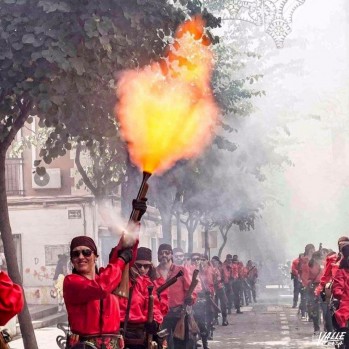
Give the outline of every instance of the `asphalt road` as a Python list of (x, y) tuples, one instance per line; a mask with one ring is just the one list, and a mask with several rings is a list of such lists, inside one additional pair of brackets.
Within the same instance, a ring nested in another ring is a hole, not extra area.
[(298, 309), (291, 309), (292, 297), (289, 290), (282, 290), (272, 289), (263, 291), (255, 304), (242, 308), (243, 314), (238, 314), (234, 313), (228, 316), (229, 326), (223, 327), (220, 325), (216, 326), (213, 339), (209, 344), (210, 349), (224, 349), (231, 348), (248, 349), (252, 348), (257, 349), (281, 349), (288, 348), (292, 349), (313, 348), (333, 348), (332, 345), (324, 345), (318, 342), (319, 337), (313, 337), (313, 323), (302, 320), (297, 313)]

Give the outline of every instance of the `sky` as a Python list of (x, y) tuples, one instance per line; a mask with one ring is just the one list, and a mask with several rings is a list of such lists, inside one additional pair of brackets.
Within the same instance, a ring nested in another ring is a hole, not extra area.
[[(263, 215), (264, 224), (275, 234), (274, 238), (283, 239), (287, 257), (297, 256), (307, 243), (314, 243), (316, 247), (321, 241), (324, 247), (336, 248), (337, 237), (349, 234), (349, 182), (348, 153), (349, 89), (349, 1), (307, 0), (293, 15), (292, 33), (285, 39), (284, 49), (279, 49), (273, 58), (277, 62), (287, 63), (296, 60), (300, 62), (300, 69), (284, 76), (281, 87), (265, 82), (267, 95), (260, 107), (260, 116), (273, 109), (277, 109), (277, 118), (285, 118), (290, 134), (290, 142), (279, 150), (288, 155), (293, 165), (285, 168), (284, 172), (272, 173), (267, 185), (279, 202), (269, 204)], [(272, 108), (277, 103), (277, 108)]]
[[(238, 133), (231, 136), (238, 145), (237, 155), (240, 149), (245, 149), (253, 162), (253, 157), (257, 158), (262, 155), (252, 147), (260, 147), (269, 137), (275, 141), (277, 153), (287, 156), (292, 165), (274, 166), (266, 166), (263, 171), (267, 179), (263, 184), (266, 195), (270, 198), (255, 225), (255, 230), (245, 234), (234, 227), (227, 247), (223, 253), (239, 253), (243, 259), (264, 259), (269, 256), (281, 262), (295, 258), (303, 251), (306, 244), (312, 243), (318, 248), (320, 241), (324, 247), (336, 249), (338, 236), (349, 235), (349, 140), (348, 132), (349, 112), (349, 0), (307, 0), (293, 13), (292, 31), (285, 39), (283, 48), (278, 49), (270, 36), (260, 28), (259, 33), (252, 24), (237, 25), (229, 35), (246, 35), (251, 47), (261, 51), (261, 59), (256, 63), (247, 63), (246, 72), (253, 74), (263, 74), (263, 79), (254, 87), (266, 91), (266, 97), (252, 100), (256, 110), (244, 122)], [(226, 21), (220, 31), (231, 30), (231, 24)], [(245, 188), (251, 196), (256, 195), (249, 188)], [(222, 39), (229, 41), (228, 34), (223, 34)], [(229, 16), (224, 11), (222, 18)], [(297, 0), (288, 0), (290, 4)]]

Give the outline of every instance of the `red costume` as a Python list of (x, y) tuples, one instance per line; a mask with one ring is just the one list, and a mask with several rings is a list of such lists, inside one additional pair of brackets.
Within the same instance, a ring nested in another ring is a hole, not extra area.
[[(161, 314), (162, 312), (163, 318), (168, 313), (169, 309), (169, 290), (168, 288), (162, 292), (159, 296), (160, 308)], [(155, 287), (155, 291), (161, 286), (165, 283), (164, 277), (157, 275), (157, 277), (154, 281), (153, 279), (153, 283)]]
[(213, 267), (209, 265), (208, 265), (205, 267), (200, 271), (199, 278), (201, 282), (205, 286), (212, 296), (214, 295), (214, 276), (215, 272)]
[[(148, 308), (149, 296), (148, 287), (154, 284), (148, 276), (137, 276), (134, 282), (129, 317), (129, 324), (139, 324), (147, 322), (148, 318)], [(153, 290), (154, 302), (154, 320), (159, 324), (163, 322), (163, 315), (161, 311), (160, 303), (154, 288)], [(121, 321), (124, 321), (128, 300), (120, 297), (119, 301), (120, 305), (120, 315)], [(131, 287), (131, 281), (130, 284)]]
[[(69, 322), (72, 332), (83, 336), (103, 334), (111, 334), (119, 332), (120, 322), (119, 300), (117, 296), (111, 293), (120, 283), (122, 272), (125, 266), (124, 260), (115, 257), (105, 268), (100, 268), (99, 275), (96, 275), (95, 279), (91, 280), (77, 274), (70, 274), (65, 277), (63, 288), (65, 303), (67, 309)], [(100, 328), (100, 300), (103, 300), (102, 324), (102, 328)]]
[(333, 295), (336, 298), (340, 300), (340, 305), (338, 310), (334, 314), (338, 324), (340, 328), (347, 327), (347, 322), (349, 318), (349, 269), (338, 269), (334, 278), (332, 289)]
[(299, 263), (300, 263), (299, 267), (300, 277), (302, 282), (302, 286), (307, 287), (309, 283), (309, 262), (310, 258), (307, 256), (302, 256)]
[(0, 272), (0, 326), (4, 325), (14, 316), (19, 313), (22, 309), (24, 304), (24, 300), (22, 288), (18, 285), (12, 282), (9, 276), (4, 272)]
[(291, 270), (291, 272), (293, 276), (293, 277), (298, 279), (300, 277), (299, 272), (299, 266), (300, 260), (301, 259), (297, 258), (292, 261)]
[(324, 271), (320, 280), (320, 284), (319, 284), (316, 289), (314, 294), (319, 295), (327, 283), (332, 282), (337, 271), (339, 267), (340, 261), (340, 257), (336, 254), (334, 253), (328, 256), (327, 255), (325, 262)]
[[(169, 271), (167, 276), (167, 280), (173, 277), (181, 270), (183, 271), (184, 275), (177, 280), (177, 282), (172, 285), (169, 289), (168, 297), (169, 299), (169, 308), (172, 308), (184, 305), (184, 300), (189, 289), (191, 282), (191, 278), (188, 271), (185, 267), (172, 264)], [(195, 302), (196, 298), (196, 292), (193, 292), (192, 296)], [(157, 272), (161, 275), (159, 267), (157, 267)]]
[(314, 262), (312, 266), (313, 267), (309, 267), (307, 285), (308, 283), (308, 285), (312, 283), (317, 284), (319, 283), (323, 272), (323, 269), (322, 269), (320, 264), (316, 262)]
[(250, 280), (255, 281), (258, 277), (258, 271), (256, 266), (246, 266), (246, 268), (245, 277)]
[(224, 288), (223, 279), (223, 270), (222, 266), (217, 266), (219, 267), (213, 267), (213, 278), (214, 286), (216, 291)]
[(237, 261), (233, 261), (232, 265), (231, 266), (232, 269), (231, 274), (233, 279), (235, 280), (239, 278), (243, 277), (243, 264), (241, 262)]

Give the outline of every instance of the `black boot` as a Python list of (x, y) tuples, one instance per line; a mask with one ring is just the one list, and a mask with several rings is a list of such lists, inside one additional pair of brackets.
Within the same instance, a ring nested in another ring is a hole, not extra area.
[(229, 324), (227, 320), (227, 318), (228, 317), (224, 316), (223, 315), (222, 326), (227, 326)]
[(202, 338), (203, 349), (210, 349), (208, 346), (208, 341), (206, 337), (204, 338)]

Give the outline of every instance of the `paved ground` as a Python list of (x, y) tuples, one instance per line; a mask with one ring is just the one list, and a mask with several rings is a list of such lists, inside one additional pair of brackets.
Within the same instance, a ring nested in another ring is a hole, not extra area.
[(293, 349), (314, 348), (320, 348), (317, 342), (317, 338), (313, 337), (313, 328), (312, 324), (301, 320), (297, 315), (297, 310), (293, 309), (288, 305), (257, 304), (242, 308), (243, 314), (233, 314), (229, 316), (229, 321), (230, 325), (226, 327), (216, 326), (217, 329), (214, 334), (214, 340), (210, 342), (210, 349), (220, 349), (231, 348), (248, 349), (252, 348), (265, 349), (281, 349), (288, 348)]
[[(218, 325), (214, 334), (214, 340), (209, 342), (210, 349), (226, 349), (230, 348), (247, 349), (298, 349), (333, 348), (333, 346), (318, 345), (318, 338), (314, 338), (312, 324), (301, 320), (297, 315), (297, 310), (291, 308), (292, 299), (288, 291), (282, 290), (266, 290), (260, 297), (260, 302), (251, 306), (242, 308), (244, 313), (240, 315), (236, 314), (229, 315), (229, 326), (225, 327)], [(55, 349), (59, 347), (56, 344), (56, 337), (64, 333), (56, 328), (44, 328), (35, 331), (38, 343), (39, 349)], [(19, 339), (10, 343), (10, 349), (23, 349), (22, 339)]]

